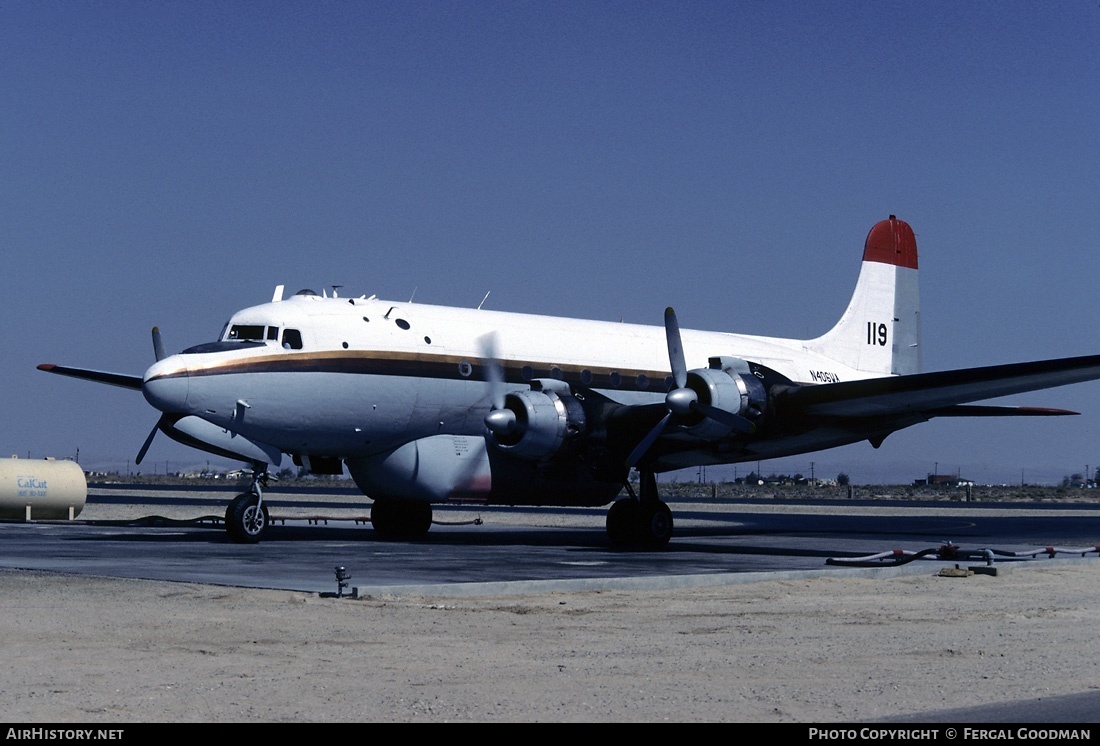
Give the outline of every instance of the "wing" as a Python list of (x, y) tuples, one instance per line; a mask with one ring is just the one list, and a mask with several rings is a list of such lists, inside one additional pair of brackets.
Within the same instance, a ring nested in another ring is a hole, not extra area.
[(693, 466), (791, 456), (867, 440), (877, 447), (891, 433), (939, 417), (1061, 416), (1077, 413), (1061, 409), (976, 405), (971, 402), (1092, 380), (1100, 378), (1100, 355), (814, 385), (795, 384), (763, 366), (751, 364), (768, 392), (766, 409), (758, 419), (756, 433), (713, 434), (673, 421), (666, 405), (633, 406), (610, 411), (607, 419), (608, 443), (621, 451), (629, 448), (628, 466), (640, 463), (656, 472)]
[(1063, 410), (989, 407), (958, 407), (971, 402), (1092, 380), (1100, 378), (1100, 355), (1089, 356), (854, 381), (791, 388), (782, 393), (783, 408), (792, 410), (803, 416), (854, 418), (924, 415), (928, 417), (941, 416), (984, 416), (1010, 414), (1036, 415), (1071, 414)]
[(77, 378), (138, 390), (142, 389), (143, 377), (139, 376), (61, 366), (52, 364), (39, 364), (37, 369), (47, 372)]

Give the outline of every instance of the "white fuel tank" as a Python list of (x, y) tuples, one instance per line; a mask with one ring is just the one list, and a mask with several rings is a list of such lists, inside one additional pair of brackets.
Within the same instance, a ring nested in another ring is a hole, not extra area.
[(83, 510), (87, 496), (87, 482), (82, 468), (73, 461), (48, 459), (44, 460), (21, 459), (14, 457), (5, 459), (0, 458), (0, 518), (5, 519), (47, 520), (52, 519), (73, 519)]

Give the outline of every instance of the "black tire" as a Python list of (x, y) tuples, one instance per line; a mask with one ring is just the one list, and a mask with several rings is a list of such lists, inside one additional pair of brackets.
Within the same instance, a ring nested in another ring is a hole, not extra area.
[(266, 503), (261, 505), (258, 496), (253, 493), (242, 493), (234, 498), (227, 507), (225, 521), (227, 533), (233, 542), (251, 544), (258, 543), (266, 532), (270, 522), (268, 510)]
[(418, 501), (406, 502), (406, 529), (410, 538), (421, 538), (428, 533), (433, 522), (433, 511), (430, 503)]
[(371, 521), (374, 529), (382, 537), (388, 539), (414, 539), (421, 538), (429, 532), (433, 519), (431, 503), (418, 501), (375, 500), (371, 508)]
[(656, 501), (641, 506), (638, 524), (638, 541), (642, 546), (652, 549), (665, 547), (669, 542), (673, 533), (674, 524), (671, 511), (665, 503)]
[(641, 512), (640, 505), (635, 499), (625, 498), (614, 502), (608, 512), (606, 522), (607, 535), (612, 546), (618, 548), (629, 548), (637, 544), (638, 526)]

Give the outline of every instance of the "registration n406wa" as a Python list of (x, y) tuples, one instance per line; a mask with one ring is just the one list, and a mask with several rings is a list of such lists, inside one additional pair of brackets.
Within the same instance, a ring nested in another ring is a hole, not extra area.
[[(162, 415), (137, 456), (139, 464), (158, 430), (189, 446), (252, 464), (252, 487), (232, 500), (226, 511), (227, 533), (238, 542), (258, 542), (269, 524), (264, 492), (269, 467), (281, 465), (284, 456), (320, 475), (347, 472), (372, 503), (371, 520), (380, 535), (415, 537), (430, 530), (433, 504), (455, 501), (511, 505), (610, 506), (606, 524), (610, 542), (620, 546), (663, 547), (673, 534), (673, 516), (659, 497), (655, 475), (668, 470), (790, 456), (867, 440), (877, 446), (891, 433), (935, 417), (1073, 414), (1065, 410), (975, 405), (976, 401), (1100, 378), (1100, 355), (928, 373), (920, 373), (918, 262), (915, 235), (908, 224), (892, 216), (870, 229), (850, 305), (833, 328), (817, 339), (799, 340), (682, 329), (671, 307), (661, 325), (647, 326), (436, 306), (301, 291), (287, 298), (279, 287), (270, 302), (235, 312), (217, 340), (166, 356), (158, 329), (152, 330), (156, 361), (141, 377), (44, 363), (41, 370), (139, 390)], [(631, 488), (631, 469), (639, 471), (638, 490)]]

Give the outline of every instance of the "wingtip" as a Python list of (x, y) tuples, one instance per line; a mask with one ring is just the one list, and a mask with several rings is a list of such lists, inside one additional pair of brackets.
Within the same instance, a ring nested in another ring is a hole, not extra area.
[(1082, 414), (1076, 411), (1052, 408), (1026, 407), (1020, 408), (1036, 415), (1041, 416), (1045, 415), (1050, 416), (1074, 416)]
[(47, 372), (52, 372), (56, 366), (55, 364), (39, 364), (36, 369)]

